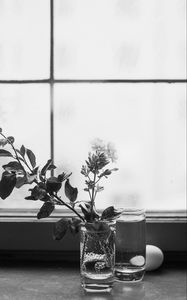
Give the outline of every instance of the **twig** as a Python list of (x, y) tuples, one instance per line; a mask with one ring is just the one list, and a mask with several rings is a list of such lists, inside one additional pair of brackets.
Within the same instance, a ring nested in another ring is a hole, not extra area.
[(85, 222), (84, 218), (72, 207), (65, 202), (59, 197), (57, 195), (53, 194), (53, 195), (61, 204), (62, 205), (66, 206), (68, 208), (72, 211), (84, 222)]

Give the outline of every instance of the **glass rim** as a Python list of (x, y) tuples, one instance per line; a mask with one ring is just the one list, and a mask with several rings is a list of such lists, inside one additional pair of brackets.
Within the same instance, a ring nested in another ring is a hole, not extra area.
[(111, 224), (115, 224), (116, 223), (116, 219), (110, 220), (102, 219), (104, 220), (92, 221), (94, 222), (85, 221), (81, 221), (80, 224), (81, 226), (85, 226), (86, 224), (91, 225), (93, 225), (95, 223), (102, 223)]
[(145, 214), (145, 212), (146, 212), (144, 208), (132, 207), (124, 207), (126, 208), (121, 208), (122, 210), (122, 215), (125, 214), (134, 214), (138, 215)]

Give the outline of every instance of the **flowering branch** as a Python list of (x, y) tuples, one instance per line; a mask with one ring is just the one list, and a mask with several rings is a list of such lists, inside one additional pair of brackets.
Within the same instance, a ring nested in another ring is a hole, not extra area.
[[(93, 152), (89, 154), (85, 165), (82, 166), (81, 172), (86, 178), (85, 182), (86, 186), (84, 190), (88, 193), (90, 201), (89, 202), (81, 201), (76, 201), (78, 194), (78, 188), (71, 186), (69, 179), (72, 173), (67, 174), (64, 172), (57, 176), (47, 176), (48, 172), (57, 168), (52, 162), (52, 158), (48, 160), (41, 170), (37, 165), (35, 154), (23, 145), (18, 150), (14, 145), (15, 139), (11, 136), (6, 137), (1, 128), (0, 129), (0, 136), (2, 137), (0, 140), (0, 157), (8, 157), (14, 159), (8, 163), (2, 166), (4, 170), (0, 183), (0, 198), (4, 200), (13, 192), (14, 188), (21, 188), (24, 184), (34, 185), (29, 190), (31, 194), (24, 199), (35, 201), (41, 200), (43, 204), (37, 215), (38, 219), (49, 217), (54, 210), (56, 205), (60, 205), (66, 207), (75, 214), (75, 217), (69, 220), (62, 218), (55, 224), (54, 233), (54, 238), (58, 240), (64, 236), (68, 229), (70, 229), (72, 233), (78, 232), (80, 222), (90, 222), (94, 224), (94, 222), (102, 222), (105, 220), (111, 220), (122, 214), (111, 206), (105, 209), (100, 216), (96, 211), (95, 206), (96, 194), (105, 188), (98, 184), (101, 179), (106, 178), (114, 171), (119, 170), (116, 168), (110, 169), (105, 167), (111, 162), (116, 161), (116, 152), (111, 144), (104, 145), (99, 145), (97, 141), (92, 147)], [(62, 200), (58, 193), (61, 189), (64, 182), (64, 192), (69, 202)], [(6, 145), (10, 146), (11, 151), (3, 149)], [(77, 205), (81, 210), (82, 214), (76, 209)], [(94, 230), (97, 230), (98, 226), (96, 226)]]
[(88, 159), (84, 162), (86, 162), (86, 164), (82, 166), (81, 173), (86, 178), (85, 182), (86, 186), (85, 191), (88, 192), (90, 200), (90, 204), (86, 206), (86, 213), (82, 206), (80, 206), (87, 220), (87, 221), (92, 222), (99, 219), (99, 217), (95, 210), (95, 201), (97, 193), (105, 189), (104, 188), (104, 187), (99, 185), (98, 183), (103, 177), (108, 178), (108, 176), (112, 174), (113, 171), (117, 171), (118, 169), (117, 168), (109, 169), (105, 169), (105, 167), (111, 162), (109, 161), (114, 162), (116, 159), (116, 152), (112, 146), (113, 145), (109, 144), (108, 143), (106, 147), (103, 142), (100, 140), (98, 140), (93, 143), (92, 148), (93, 152), (88, 154)]

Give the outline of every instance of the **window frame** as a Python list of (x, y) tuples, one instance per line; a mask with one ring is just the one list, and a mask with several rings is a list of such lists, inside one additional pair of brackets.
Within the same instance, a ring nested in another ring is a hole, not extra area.
[[(36, 220), (36, 209), (29, 210), (21, 209), (0, 209), (0, 235), (1, 239), (0, 248), (0, 257), (9, 258), (20, 258), (22, 257), (32, 259), (35, 252), (35, 259), (47, 259), (50, 257), (51, 260), (58, 259), (62, 259), (61, 253), (63, 253), (63, 258), (71, 259), (78, 250), (78, 238), (76, 237), (73, 243), (69, 233), (64, 243), (54, 241), (51, 237), (51, 227), (60, 217), (69, 217), (72, 215), (65, 210), (56, 212), (49, 218), (42, 220)], [(187, 217), (185, 211), (147, 211), (147, 243), (159, 246), (166, 253), (170, 253), (168, 257), (172, 260), (177, 257), (182, 260), (186, 259), (184, 254), (187, 249), (186, 228)], [(182, 83), (187, 83), (187, 79), (127, 79), (78, 79), (54, 79), (54, 0), (50, 0), (50, 67), (49, 78), (34, 80), (0, 80), (0, 84), (26, 84), (37, 83), (35, 84), (45, 83), (50, 86), (50, 147), (51, 157), (54, 161), (54, 113), (53, 109), (54, 105), (54, 85), (58, 83), (98, 83), (107, 84), (130, 83), (134, 84), (165, 83), (169, 84)], [(21, 227), (22, 236), (17, 238)], [(29, 238), (32, 239), (33, 245), (30, 247)], [(171, 255), (172, 252), (181, 254), (176, 256)]]
[[(50, 147), (51, 159), (54, 160), (54, 85), (58, 83), (97, 83), (107, 84), (109, 83), (113, 84), (128, 83), (137, 84), (148, 83), (146, 84), (152, 83), (165, 83), (169, 84), (180, 83), (187, 83), (187, 79), (162, 79), (158, 78), (152, 79), (55, 79), (54, 74), (54, 0), (48, 0), (50, 3), (50, 40), (50, 65), (49, 76), (48, 78), (31, 80), (32, 79), (20, 80), (0, 80), (0, 84), (30, 84), (34, 83), (38, 84), (43, 83), (49, 84), (50, 88)], [(53, 169), (52, 172), (53, 174)]]

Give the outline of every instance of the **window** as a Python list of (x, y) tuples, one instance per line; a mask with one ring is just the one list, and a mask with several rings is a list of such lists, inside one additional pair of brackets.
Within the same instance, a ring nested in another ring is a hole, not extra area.
[[(79, 198), (87, 197), (82, 190), (84, 184), (79, 171), (90, 148), (90, 143), (95, 137), (113, 142), (118, 152), (118, 172), (106, 182), (105, 188), (97, 202), (99, 208), (112, 204), (116, 206), (132, 205), (143, 206), (152, 212), (147, 213), (147, 243), (159, 246), (165, 253), (165, 259), (183, 260), (186, 249), (185, 180), (185, 125), (186, 77), (186, 0), (26, 0), (0, 0), (0, 125), (8, 135), (15, 136), (17, 146), (23, 144), (36, 153), (38, 164), (44, 164), (51, 155), (60, 170), (73, 171), (72, 184), (79, 187)], [(70, 235), (66, 235), (64, 243), (55, 242), (52, 237), (52, 225), (62, 215), (70, 215), (65, 211), (55, 211), (50, 218), (36, 221), (36, 210), (42, 203), (23, 200), (29, 190), (26, 186), (20, 190), (16, 190), (6, 201), (0, 201), (0, 257), (7, 259), (67, 259), (76, 259), (70, 252), (79, 250), (79, 242)]]
[[(186, 90), (186, 25), (186, 0), (180, 0), (54, 0), (49, 1), (43, 0), (0, 0), (0, 126), (10, 135), (15, 136), (17, 145), (24, 144), (36, 153), (39, 165), (45, 163), (51, 154), (60, 173), (62, 169), (73, 172), (72, 185), (79, 187), (79, 197), (84, 200), (87, 195), (82, 191), (84, 178), (81, 177), (80, 170), (90, 148), (90, 142), (97, 137), (114, 143), (118, 152), (118, 172), (105, 183), (106, 188), (98, 200), (98, 207), (102, 208), (107, 204), (121, 207), (125, 205), (143, 206), (148, 210), (185, 210), (185, 112)], [(9, 199), (1, 202), (0, 208), (39, 208), (42, 204), (24, 200), (28, 187), (14, 192)]]

